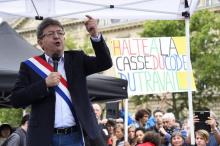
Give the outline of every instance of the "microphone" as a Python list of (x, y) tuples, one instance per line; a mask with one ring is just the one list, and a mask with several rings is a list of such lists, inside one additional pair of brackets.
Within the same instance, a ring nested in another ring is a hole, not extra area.
[(52, 55), (53, 65), (55, 73), (56, 72), (58, 71), (58, 63), (61, 57), (60, 58), (59, 54), (56, 53)]

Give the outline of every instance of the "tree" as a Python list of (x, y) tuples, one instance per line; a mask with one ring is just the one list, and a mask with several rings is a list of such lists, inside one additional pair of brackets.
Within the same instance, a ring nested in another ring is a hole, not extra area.
[(66, 35), (65, 44), (66, 50), (71, 50), (76, 49), (74, 50), (79, 49), (83, 49), (86, 54), (94, 54), (94, 49), (93, 51), (92, 46), (90, 42), (88, 41), (90, 41), (89, 38), (85, 38), (85, 40), (83, 44), (84, 45), (80, 45), (80, 44), (75, 42), (74, 39), (73, 35), (69, 34)]
[(89, 38), (86, 38), (82, 47), (85, 53), (88, 54), (94, 54), (94, 50), (93, 49), (90, 41)]
[(22, 113), (22, 109), (16, 109), (8, 108), (10, 109), (6, 108), (2, 108), (1, 110), (0, 108), (0, 119), (1, 123), (7, 123), (11, 125), (13, 127), (18, 127), (20, 123), (22, 117), (23, 111)]
[(146, 21), (144, 25), (144, 30), (140, 35), (143, 37), (157, 37), (174, 36), (184, 36), (185, 34), (184, 28), (185, 29), (184, 21), (180, 20), (173, 21), (159, 20), (157, 21)]
[[(220, 31), (220, 18), (219, 14), (205, 10), (197, 11), (192, 17), (190, 21), (191, 43), (191, 58), (192, 66), (195, 72), (196, 86), (198, 91), (193, 94), (194, 100), (193, 100), (195, 108), (199, 108), (205, 106), (209, 102), (215, 99), (219, 95), (220, 91), (220, 62), (219, 64), (220, 56), (220, 39), (219, 35)], [(185, 25), (184, 21), (167, 21), (162, 20), (158, 21), (147, 21), (144, 25), (144, 31), (140, 35), (143, 37), (152, 37), (175, 36), (185, 36)], [(187, 97), (186, 93), (173, 93), (172, 96), (173, 103), (172, 108), (178, 118), (180, 110), (187, 106)], [(143, 99), (144, 98), (136, 98), (136, 100)], [(151, 97), (150, 95), (146, 97)]]
[(74, 40), (73, 34), (72, 36), (70, 33), (67, 33), (65, 39), (65, 43), (64, 41), (66, 50), (70, 50), (75, 49), (77, 48), (77, 44)]
[(213, 12), (203, 11), (199, 11), (201, 12), (195, 14), (191, 21), (191, 30), (192, 34), (191, 36), (192, 60), (193, 66), (195, 69), (196, 74), (195, 74), (197, 82), (197, 87), (198, 91), (194, 96), (199, 99), (204, 99), (202, 100), (197, 100), (196, 103), (206, 104), (208, 102), (212, 100), (214, 96), (220, 93), (220, 65), (217, 60), (220, 60), (220, 40), (219, 36), (220, 26), (220, 18), (219, 14), (211, 13)]

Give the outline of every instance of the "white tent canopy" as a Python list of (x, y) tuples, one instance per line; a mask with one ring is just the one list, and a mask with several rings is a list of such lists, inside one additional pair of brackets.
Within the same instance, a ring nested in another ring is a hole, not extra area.
[[(190, 123), (193, 123), (193, 117), (191, 81), (191, 77), (190, 72), (191, 72), (190, 57), (189, 24), (189, 16), (193, 14), (198, 4), (199, 0), (91, 0), (29, 0), (0, 0), (0, 17), (5, 18), (27, 17), (30, 18), (40, 19), (48, 17), (62, 17), (80, 19), (84, 19), (85, 15), (89, 15), (95, 18), (102, 19), (102, 18), (107, 19), (124, 19), (161, 20), (185, 20), (186, 26), (187, 50), (188, 60), (187, 58), (189, 72), (188, 77), (188, 95), (189, 111), (189, 115)], [(194, 134), (194, 128), (191, 124), (191, 142), (194, 146), (195, 143)], [(127, 124), (127, 113), (126, 111), (125, 116), (125, 122)], [(125, 112), (128, 105), (128, 101), (126, 99)], [(125, 137), (127, 137), (127, 132), (125, 132)], [(125, 128), (127, 130), (127, 125), (125, 124)]]
[[(0, 17), (24, 17), (35, 18), (35, 16), (50, 17), (57, 17), (80, 18), (84, 18), (86, 14), (88, 14), (96, 18), (131, 19), (148, 19), (165, 20), (169, 20), (184, 19), (182, 13), (186, 11), (185, 7), (187, 0), (91, 0), (32, 0), (0, 0)], [(199, 0), (188, 0), (189, 9), (189, 13), (192, 14), (196, 7)]]

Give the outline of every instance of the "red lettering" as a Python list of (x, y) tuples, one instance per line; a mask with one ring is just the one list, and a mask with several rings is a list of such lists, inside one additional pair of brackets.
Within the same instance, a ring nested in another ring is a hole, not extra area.
[(113, 40), (113, 44), (112, 42), (113, 46), (114, 53), (113, 54), (117, 56), (121, 54), (120, 43), (120, 41), (118, 40)]
[(127, 51), (128, 56), (129, 54), (130, 56), (130, 51), (129, 47), (130, 47), (126, 40), (123, 40), (122, 45), (123, 45), (122, 48), (122, 55), (125, 55)]

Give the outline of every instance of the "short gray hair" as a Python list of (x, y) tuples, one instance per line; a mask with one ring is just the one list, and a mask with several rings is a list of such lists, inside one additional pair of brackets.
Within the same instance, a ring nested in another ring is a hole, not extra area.
[(173, 113), (165, 113), (162, 118), (163, 120), (166, 119), (175, 120), (175, 117)]
[(46, 18), (38, 25), (36, 33), (37, 35), (37, 39), (41, 39), (42, 38), (44, 29), (51, 25), (60, 26), (58, 27), (62, 28), (62, 31), (64, 29), (61, 23), (57, 20), (50, 18)]

